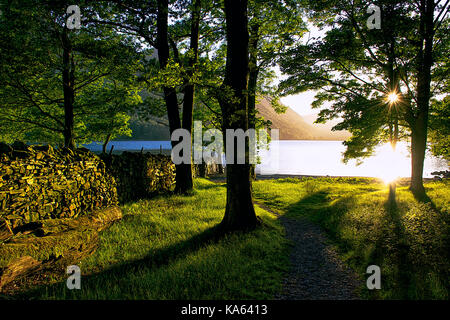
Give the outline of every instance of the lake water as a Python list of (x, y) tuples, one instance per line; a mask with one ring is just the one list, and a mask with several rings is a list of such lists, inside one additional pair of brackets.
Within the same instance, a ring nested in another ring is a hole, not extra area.
[[(364, 160), (361, 165), (357, 165), (356, 161), (352, 160), (345, 165), (342, 161), (342, 154), (345, 150), (345, 146), (339, 141), (284, 140), (276, 142), (271, 142), (270, 150), (260, 151), (261, 162), (256, 169), (257, 173), (265, 175), (270, 174), (284, 174), (330, 176), (353, 176), (376, 177), (388, 180), (398, 177), (410, 177), (411, 171), (411, 161), (407, 143), (398, 143), (395, 154), (389, 145), (384, 145), (377, 148), (375, 155)], [(148, 150), (171, 149), (170, 141), (113, 141), (108, 146), (108, 151), (114, 144), (114, 151), (133, 151)], [(427, 155), (425, 162), (424, 177), (432, 177), (431, 172), (448, 170), (447, 161)], [(90, 150), (100, 152), (102, 145), (93, 143), (85, 146)]]
[[(411, 161), (407, 143), (398, 143), (394, 153), (391, 146), (387, 144), (377, 148), (374, 156), (364, 159), (363, 163), (358, 166), (356, 160), (352, 160), (345, 164), (342, 161), (342, 153), (346, 150), (341, 141), (308, 141), (279, 141), (277, 146), (271, 143), (271, 150), (262, 152), (261, 154), (262, 162), (257, 168), (257, 173), (266, 174), (289, 174), (329, 176), (351, 176), (378, 177), (388, 181), (398, 177), (410, 177), (411, 173)], [(448, 169), (446, 161), (438, 158), (427, 155), (424, 168), (424, 177), (432, 177), (431, 172), (444, 170)]]
[[(108, 145), (108, 153), (112, 146), (114, 146), (113, 152), (128, 151), (139, 151), (144, 147), (144, 151), (149, 150), (159, 150), (160, 148), (165, 149), (171, 149), (171, 141), (111, 141)], [(95, 142), (90, 144), (84, 145), (85, 147), (94, 152), (102, 152), (102, 144), (96, 143)]]

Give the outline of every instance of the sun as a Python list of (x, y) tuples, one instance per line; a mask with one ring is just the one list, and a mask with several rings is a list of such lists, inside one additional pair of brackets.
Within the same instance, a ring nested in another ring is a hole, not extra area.
[(384, 182), (384, 184), (388, 185), (392, 183), (397, 181), (399, 178), (398, 174), (395, 172), (391, 171), (387, 171), (387, 172), (380, 173), (378, 177)]
[(399, 98), (399, 95), (397, 93), (393, 92), (388, 95), (387, 100), (390, 104), (394, 104), (394, 103), (398, 102)]

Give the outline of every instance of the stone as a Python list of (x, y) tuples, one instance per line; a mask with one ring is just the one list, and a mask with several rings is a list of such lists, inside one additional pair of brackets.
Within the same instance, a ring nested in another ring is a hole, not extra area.
[(14, 235), (10, 227), (8, 222), (4, 219), (0, 218), (0, 242), (6, 241)]

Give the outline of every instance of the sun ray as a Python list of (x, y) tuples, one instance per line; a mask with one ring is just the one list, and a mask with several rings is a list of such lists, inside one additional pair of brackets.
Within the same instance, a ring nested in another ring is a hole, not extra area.
[(399, 95), (395, 92), (391, 92), (387, 97), (387, 102), (391, 105), (392, 105), (398, 102), (399, 100)]

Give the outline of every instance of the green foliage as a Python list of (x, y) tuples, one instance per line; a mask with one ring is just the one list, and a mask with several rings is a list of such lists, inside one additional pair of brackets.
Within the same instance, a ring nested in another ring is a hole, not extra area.
[[(63, 49), (61, 38), (64, 32), (65, 4), (53, 5), (1, 1), (4, 11), (4, 20), (0, 25), (0, 41), (8, 44), (0, 49), (1, 60), (0, 67), (0, 139), (8, 141), (18, 139), (33, 142), (62, 143), (65, 118), (62, 78), (63, 63), (62, 54)], [(68, 37), (73, 54), (72, 61), (75, 82), (73, 85), (75, 93), (74, 110), (75, 134), (76, 142), (81, 143), (104, 139), (108, 135), (130, 135), (127, 115), (131, 108), (141, 101), (134, 80), (138, 64), (133, 47), (126, 37), (94, 25), (87, 25), (82, 23), (83, 29), (70, 31)], [(84, 10), (84, 17), (90, 14), (88, 3), (78, 3)]]
[(439, 101), (435, 100), (432, 103), (430, 117), (430, 133), (429, 133), (431, 145), (431, 150), (433, 154), (437, 156), (441, 156), (450, 162), (450, 97), (446, 96), (443, 100)]
[[(298, 3), (294, 1), (278, 1), (257, 0), (249, 2), (249, 29), (251, 42), (255, 45), (249, 49), (251, 55), (250, 70), (254, 72), (257, 81), (254, 87), (250, 82), (248, 95), (257, 99), (262, 96), (273, 96), (274, 108), (279, 112), (283, 112), (283, 107), (277, 103), (276, 76), (274, 69), (282, 55), (301, 37), (305, 30), (305, 26)], [(222, 113), (217, 99), (233, 101), (233, 93), (222, 85), (225, 73), (226, 55), (226, 49), (224, 17), (222, 10), (217, 10), (220, 6), (213, 9), (208, 2), (205, 9), (211, 15), (211, 19), (206, 19), (202, 23), (203, 36), (200, 42), (200, 56), (197, 70), (198, 76), (194, 115), (194, 119), (203, 121), (206, 128), (215, 128), (222, 129)], [(251, 116), (256, 117), (257, 129), (261, 127), (267, 127), (269, 123), (251, 111)]]
[[(250, 0), (249, 6), (250, 60), (250, 70), (254, 69), (258, 74), (258, 79), (256, 93), (265, 95), (276, 96), (276, 88), (273, 84), (276, 75), (272, 67), (276, 66), (292, 46), (296, 44), (306, 31), (306, 26), (300, 5), (297, 1), (288, 1)], [(251, 60), (254, 56), (254, 61)]]
[[(417, 87), (421, 50), (420, 39), (420, 16), (415, 1), (377, 1), (373, 3), (381, 8), (381, 29), (370, 29), (365, 25), (369, 16), (366, 11), (368, 6), (367, 1), (306, 1), (311, 23), (321, 28), (325, 28), (326, 33), (322, 39), (311, 39), (289, 50), (287, 54), (281, 58), (281, 70), (291, 76), (280, 84), (281, 94), (293, 94), (309, 90), (317, 90), (313, 107), (322, 109), (319, 114), (318, 122), (324, 122), (335, 118), (343, 120), (333, 129), (350, 131), (353, 135), (351, 139), (345, 142), (347, 148), (344, 157), (345, 161), (351, 158), (363, 158), (371, 155), (376, 145), (394, 139), (393, 127), (398, 125), (398, 139), (408, 139), (420, 109), (417, 104)], [(432, 68), (431, 91), (436, 97), (449, 91), (445, 82), (448, 66), (447, 42), (448, 32), (444, 31), (449, 21), (440, 17), (443, 21), (439, 28), (436, 23), (435, 48)], [(392, 90), (400, 94), (400, 101), (391, 105), (385, 99)], [(443, 8), (435, 7), (436, 15)]]

